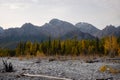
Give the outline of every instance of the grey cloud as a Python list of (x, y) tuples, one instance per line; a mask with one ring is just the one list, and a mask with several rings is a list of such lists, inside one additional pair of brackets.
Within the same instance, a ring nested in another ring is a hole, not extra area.
[[(58, 18), (62, 18), (63, 20), (67, 20), (72, 22), (83, 21), (89, 22), (99, 26), (102, 26), (109, 23), (112, 23), (113, 20), (113, 23), (120, 21), (120, 19), (118, 18), (120, 15), (120, 0), (0, 0), (0, 7), (1, 7), (4, 9), (0, 12), (10, 13), (8, 12), (10, 11), (4, 10), (9, 8), (11, 9), (15, 9), (13, 11), (16, 15), (16, 17), (20, 18), (17, 15), (21, 15), (21, 17), (24, 16), (31, 17), (31, 19), (35, 17), (37, 21), (38, 20), (40, 20), (37, 18), (41, 17), (43, 19), (47, 19), (43, 21), (45, 21), (51, 18), (55, 18), (54, 17)], [(4, 15), (3, 13), (2, 16)], [(22, 23), (22, 18), (21, 21)], [(1, 8), (0, 9), (2, 10)], [(42, 23), (42, 20), (41, 21)]]

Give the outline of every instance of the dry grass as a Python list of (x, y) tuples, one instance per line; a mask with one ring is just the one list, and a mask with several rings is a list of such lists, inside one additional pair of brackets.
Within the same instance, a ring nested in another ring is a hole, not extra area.
[(120, 70), (112, 68), (113, 67), (109, 67), (109, 72), (113, 74), (115, 74), (120, 73)]
[(23, 56), (19, 56), (18, 58), (21, 62), (23, 60)]
[(29, 55), (25, 55), (23, 56), (18, 56), (18, 59), (21, 61), (25, 59), (30, 59), (34, 57), (34, 56)]
[(82, 60), (86, 61), (85, 62), (94, 60), (100, 58), (100, 56), (98, 55), (88, 55), (80, 54), (79, 58)]
[(43, 53), (41, 53), (38, 51), (36, 55), (37, 58), (45, 58), (47, 56)]
[(104, 65), (100, 67), (99, 70), (100, 72), (104, 72), (108, 71), (110, 73), (115, 74), (120, 73), (120, 70), (118, 69), (116, 69), (106, 65)]
[(84, 55), (82, 54), (78, 56), (70, 56), (72, 55), (64, 56), (58, 55), (52, 56), (48, 56), (46, 57), (51, 57), (56, 59), (57, 60), (63, 61), (68, 60), (85, 60), (83, 61), (92, 60), (99, 58), (99, 56), (97, 55), (92, 56), (94, 55)]

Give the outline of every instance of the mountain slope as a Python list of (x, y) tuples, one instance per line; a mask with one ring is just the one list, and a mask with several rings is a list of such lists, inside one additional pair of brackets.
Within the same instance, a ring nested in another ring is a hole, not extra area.
[(118, 26), (116, 32), (117, 30), (116, 34), (119, 38), (120, 36), (120, 26)]
[(1, 26), (0, 29), (0, 34), (4, 32), (4, 30)]
[(40, 27), (42, 27), (42, 31), (46, 33), (45, 34), (53, 37), (56, 38), (60, 37), (69, 32), (73, 30), (76, 30), (76, 28), (74, 27), (75, 26), (70, 23), (65, 21), (64, 21), (56, 19), (52, 19), (49, 23), (47, 23), (42, 26)]
[(118, 27), (119, 28), (114, 27), (116, 26), (110, 25), (108, 26), (107, 26), (102, 30), (100, 32), (96, 33), (96, 37), (97, 35), (100, 39), (101, 38), (108, 36), (115, 36), (120, 37), (120, 28)]
[(98, 29), (94, 26), (88, 23), (82, 22), (79, 23), (78, 22), (75, 26), (81, 30), (79, 31), (85, 32), (83, 33), (88, 33), (94, 36), (95, 36), (95, 34), (101, 30)]
[(86, 33), (81, 32), (79, 29), (72, 24), (68, 22), (56, 19), (52, 19), (49, 23), (47, 23), (41, 27), (43, 32), (45, 32), (46, 35), (49, 35), (54, 38), (59, 38), (64, 40), (67, 39), (71, 39), (75, 37), (75, 36), (79, 39), (93, 39), (94, 37), (90, 35), (89, 35)]
[(77, 30), (74, 30), (65, 34), (65, 35), (60, 38), (63, 40), (68, 39), (72, 39), (77, 38), (78, 40), (85, 39), (95, 39), (95, 37), (87, 33), (85, 33), (81, 32), (78, 28)]
[[(16, 44), (21, 41), (22, 41), (26, 42), (24, 41), (32, 41), (32, 42), (36, 41), (40, 42), (42, 40), (46, 40), (48, 37), (40, 31), (40, 28), (29, 23), (24, 24), (21, 28), (11, 28), (4, 30), (4, 31), (0, 36), (0, 47), (8, 47), (8, 45), (11, 46), (10, 45), (14, 44), (14, 46), (16, 42)], [(13, 46), (10, 47), (11, 48)]]

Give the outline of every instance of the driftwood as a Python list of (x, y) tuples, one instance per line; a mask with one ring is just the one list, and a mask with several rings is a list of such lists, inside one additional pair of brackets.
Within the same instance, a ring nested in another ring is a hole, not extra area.
[(110, 58), (106, 59), (106, 61), (110, 61), (120, 63), (120, 58)]
[(98, 80), (113, 80), (113, 77), (109, 77), (111, 78), (101, 79), (95, 79)]
[(120, 60), (120, 58), (108, 58), (110, 59), (105, 59), (108, 60)]
[(91, 63), (100, 62), (100, 60), (86, 60), (86, 63)]
[[(86, 63), (92, 63), (104, 61), (101, 59), (95, 59), (93, 60), (86, 60)], [(107, 58), (109, 59), (104, 59), (107, 61), (120, 61), (120, 58)]]
[(23, 76), (34, 77), (40, 77), (52, 79), (61, 80), (73, 80), (71, 79), (66, 78), (62, 78), (51, 76), (44, 75), (34, 74), (30, 74), (26, 73), (28, 74), (22, 74)]
[(6, 72), (14, 72), (13, 65), (11, 62), (7, 62), (7, 60), (3, 60), (2, 62), (3, 62), (4, 69), (2, 69)]
[(51, 62), (57, 60), (54, 58), (49, 58), (49, 60), (47, 61)]

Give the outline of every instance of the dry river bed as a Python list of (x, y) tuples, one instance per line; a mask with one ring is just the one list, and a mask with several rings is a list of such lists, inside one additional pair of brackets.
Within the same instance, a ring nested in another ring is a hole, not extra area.
[[(103, 61), (92, 63), (86, 63), (85, 61), (81, 60), (63, 60), (65, 61), (57, 60), (50, 61), (47, 59), (25, 59), (21, 60), (17, 58), (0, 58), (0, 80), (58, 80), (56, 79), (52, 79), (41, 77), (37, 77), (23, 76), (23, 74), (27, 74), (30, 73), (28, 74), (41, 75), (52, 76), (60, 78), (67, 78), (71, 80), (90, 80), (103, 79), (112, 78), (109, 80), (120, 80), (120, 73), (110, 73), (109, 71), (105, 71), (103, 72), (99, 71), (100, 67), (104, 65), (107, 65), (120, 70), (120, 63), (111, 62)], [(7, 61), (12, 63), (15, 71), (13, 72), (4, 72), (3, 69), (4, 66), (3, 65), (2, 60), (7, 60)]]

